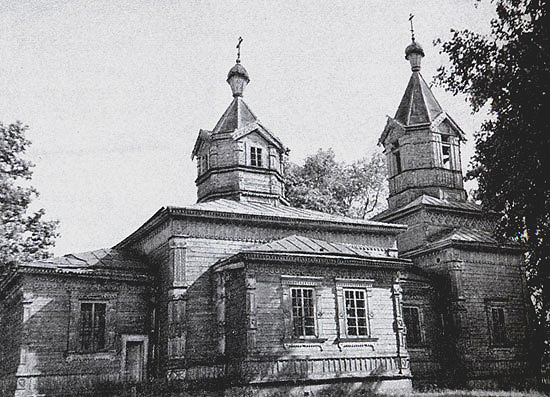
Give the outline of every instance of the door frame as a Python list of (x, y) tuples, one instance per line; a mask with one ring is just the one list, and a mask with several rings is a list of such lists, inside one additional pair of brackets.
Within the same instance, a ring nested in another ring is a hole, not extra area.
[(148, 335), (132, 334), (124, 334), (120, 336), (122, 341), (121, 360), (121, 367), (120, 372), (121, 380), (125, 382), (126, 353), (127, 355), (127, 342), (141, 342), (143, 346), (143, 364), (141, 378), (142, 381), (145, 380), (148, 372), (147, 370), (148, 350)]

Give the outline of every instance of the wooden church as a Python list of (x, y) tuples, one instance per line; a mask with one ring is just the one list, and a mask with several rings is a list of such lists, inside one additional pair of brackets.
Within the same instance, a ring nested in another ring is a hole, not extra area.
[(521, 386), (533, 381), (530, 330), (531, 313), (521, 246), (498, 242), (492, 235), (494, 214), (483, 213), (479, 206), (466, 200), (461, 169), (460, 146), (465, 133), (441, 107), (420, 74), (423, 50), (415, 41), (405, 50), (413, 73), (395, 117), (389, 119), (380, 139), (388, 159), (389, 208), (373, 220), (362, 220), (290, 207), (285, 199), (282, 161), (287, 149), (280, 140), (260, 122), (242, 98), (250, 77), (238, 59), (227, 78), (234, 100), (212, 130), (200, 130), (192, 154), (197, 164), (197, 204), (162, 208), (133, 233), (114, 247), (13, 266), (0, 281), (0, 394), (10, 396), (54, 395), (65, 384), (89, 389), (107, 382), (141, 383), (153, 379), (192, 384), (228, 394), (246, 391), (267, 395), (276, 391), (302, 396), (329, 389), (409, 393), (413, 383), (485, 387)]

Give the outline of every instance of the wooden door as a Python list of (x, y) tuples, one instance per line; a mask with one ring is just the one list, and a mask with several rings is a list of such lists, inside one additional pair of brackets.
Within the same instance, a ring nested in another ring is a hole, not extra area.
[(139, 382), (143, 380), (144, 352), (143, 345), (143, 341), (127, 341), (126, 344), (126, 351), (125, 370), (126, 380), (129, 382)]

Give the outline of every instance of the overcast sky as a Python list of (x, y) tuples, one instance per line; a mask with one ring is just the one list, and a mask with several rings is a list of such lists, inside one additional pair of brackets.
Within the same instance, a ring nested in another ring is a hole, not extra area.
[[(413, 12), (416, 36), (426, 52), (421, 73), (429, 83), (438, 66), (447, 61), (432, 45), (433, 39), (450, 37), (450, 28), (487, 32), (494, 9), (488, 1), (461, 0), (377, 1), (180, 1), (53, 1), (0, 0), (0, 118), (5, 124), (19, 120), (30, 126), (28, 137), (33, 143), (28, 156), (36, 164), (33, 184), (42, 194), (36, 204), (46, 209), (49, 218), (60, 219), (60, 237), (53, 252), (57, 255), (113, 246), (136, 229), (162, 206), (193, 204), (196, 200), (195, 169), (190, 156), (199, 128), (212, 129), (233, 98), (225, 77), (235, 62), (237, 37), (243, 36), (242, 61), (252, 79), (243, 97), (261, 121), (291, 149), (291, 161), (298, 162), (319, 148), (333, 148), (339, 160), (352, 161), (373, 152), (388, 115), (394, 115), (411, 73), (403, 51), (410, 41), (408, 15)], [(440, 103), (464, 129), (469, 140), (463, 151), (463, 166), (472, 153), (473, 134), (482, 118), (472, 115), (463, 97), (454, 97), (436, 86), (432, 88)]]

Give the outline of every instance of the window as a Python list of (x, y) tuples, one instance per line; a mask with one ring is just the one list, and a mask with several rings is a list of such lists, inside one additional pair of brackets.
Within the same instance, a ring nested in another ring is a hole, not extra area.
[(343, 346), (347, 343), (370, 342), (375, 341), (377, 338), (372, 336), (372, 331), (370, 325), (370, 320), (373, 316), (369, 304), (372, 294), (372, 288), (373, 280), (367, 279), (357, 279), (335, 278), (335, 286), (337, 309), (338, 313), (337, 317), (338, 333), (338, 343)]
[(349, 336), (368, 336), (367, 316), (366, 305), (366, 290), (344, 290), (347, 334)]
[(420, 345), (422, 343), (422, 339), (420, 319), (420, 313), (419, 308), (415, 307), (407, 307), (403, 306), (403, 318), (405, 323), (406, 329), (406, 337), (407, 345), (410, 346)]
[(258, 167), (262, 167), (262, 148), (256, 147), (251, 147), (250, 150), (250, 165)]
[(491, 341), (492, 345), (497, 346), (502, 346), (506, 344), (505, 326), (504, 309), (501, 307), (491, 307), (489, 315), (490, 317), (490, 325)]
[(298, 338), (303, 337), (310, 337), (315, 336), (315, 317), (314, 294), (314, 288), (291, 288), (292, 312), (292, 322), (293, 336)]
[(451, 169), (451, 153), (450, 136), (446, 135), (442, 135), (441, 137), (442, 145), (442, 164), (444, 168)]
[(198, 169), (199, 175), (202, 174), (208, 170), (209, 166), (208, 158), (208, 154), (205, 154), (198, 157)]
[(106, 303), (81, 303), (81, 350), (84, 352), (95, 352), (104, 350), (106, 346), (105, 341), (105, 333)]
[(394, 159), (395, 165), (396, 174), (398, 174), (402, 172), (402, 166), (400, 153), (399, 148), (399, 144), (397, 141), (393, 144), (393, 148), (392, 153)]

